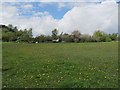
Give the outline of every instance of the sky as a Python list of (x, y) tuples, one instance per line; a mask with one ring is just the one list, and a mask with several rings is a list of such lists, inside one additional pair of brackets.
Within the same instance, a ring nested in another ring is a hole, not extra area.
[(103, 31), (107, 33), (117, 33), (118, 31), (118, 1), (120, 0), (101, 0), (103, 1), (97, 0), (82, 0), (78, 2), (73, 1), (71, 0), (71, 2), (63, 2), (66, 0), (64, 0), (60, 2), (56, 0), (52, 0), (48, 2), (47, 0), (37, 0), (37, 2), (35, 2), (35, 0), (30, 1), (32, 2), (19, 2), (14, 0), (8, 1), (6, 0), (0, 4), (0, 24), (9, 25), (7, 24), (12, 24), (13, 26), (17, 26), (19, 30), (27, 28), (27, 29), (32, 28), (33, 30), (33, 35), (35, 36), (43, 34), (47, 35), (51, 35), (51, 31), (55, 29), (55, 28), (58, 29), (60, 35), (61, 32), (68, 33), (70, 33), (69, 34), (75, 30), (79, 30), (80, 32), (84, 34), (88, 34), (92, 35), (94, 31), (99, 30)]

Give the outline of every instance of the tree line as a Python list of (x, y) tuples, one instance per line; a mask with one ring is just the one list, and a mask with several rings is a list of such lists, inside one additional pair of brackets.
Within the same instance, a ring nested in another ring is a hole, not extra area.
[(51, 37), (50, 35), (46, 36), (48, 35), (39, 35), (35, 37), (33, 37), (32, 28), (29, 29), (19, 30), (18, 29), (16, 26), (14, 28), (13, 25), (9, 24), (8, 26), (4, 25), (0, 25), (0, 31), (2, 35), (1, 35), (0, 39), (4, 42), (25, 42), (32, 43), (39, 42), (37, 43), (44, 42), (106, 42), (117, 41), (120, 37), (120, 35), (117, 33), (108, 34), (102, 31), (98, 30), (94, 32), (92, 36), (88, 34), (82, 34), (77, 30), (74, 31), (70, 34), (61, 32), (63, 33), (59, 34), (58, 35), (58, 30), (56, 29), (52, 30), (51, 34), (52, 33)]

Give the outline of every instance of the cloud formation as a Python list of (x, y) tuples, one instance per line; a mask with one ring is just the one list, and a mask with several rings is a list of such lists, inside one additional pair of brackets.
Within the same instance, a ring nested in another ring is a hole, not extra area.
[(23, 9), (29, 9), (34, 7), (30, 4), (26, 5), (23, 5)]
[[(74, 30), (78, 30), (82, 33), (92, 34), (94, 31), (99, 29), (108, 33), (111, 33), (118, 32), (118, 5), (115, 1), (111, 0), (113, 1), (103, 1), (103, 2), (98, 4), (94, 3), (76, 3), (78, 4), (72, 3), (74, 4), (72, 9), (67, 12), (63, 17), (62, 19), (54, 19), (52, 15), (48, 14), (50, 13), (46, 11), (44, 12), (39, 12), (35, 13), (35, 11), (32, 17), (27, 18), (24, 16), (20, 16), (18, 12), (18, 9), (14, 6), (8, 6), (4, 5), (0, 6), (0, 8), (2, 8), (2, 15), (2, 22), (0, 22), (0, 24), (6, 24), (4, 25), (12, 24), (16, 26), (21, 29), (30, 28), (32, 27), (33, 28), (33, 32), (34, 36), (42, 34), (50, 35), (52, 30), (56, 28), (60, 31), (58, 32), (63, 32), (70, 33)], [(58, 9), (62, 7), (65, 7), (63, 2), (63, 4), (58, 5)], [(30, 5), (26, 5), (25, 8), (30, 9), (28, 8), (34, 7)], [(40, 16), (38, 15), (42, 15), (42, 17), (37, 17), (35, 16)]]

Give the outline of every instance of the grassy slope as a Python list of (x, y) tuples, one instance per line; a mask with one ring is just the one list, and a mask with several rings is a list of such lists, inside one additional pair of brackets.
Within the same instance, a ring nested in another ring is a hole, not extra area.
[(72, 88), (83, 87), (81, 88), (87, 87), (91, 87), (93, 88), (98, 87), (102, 88), (103, 87), (107, 87), (111, 88), (118, 87), (118, 43), (116, 42), (112, 42), (110, 43), (47, 43), (32, 44), (22, 43), (3, 43), (3, 62), (2, 60), (3, 68), (3, 87), (23, 87), (34, 88), (41, 87), (39, 88), (52, 87), (63, 87), (67, 88), (72, 87)]

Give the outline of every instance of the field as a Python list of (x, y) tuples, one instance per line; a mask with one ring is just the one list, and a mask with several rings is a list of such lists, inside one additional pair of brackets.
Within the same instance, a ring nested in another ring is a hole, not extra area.
[(105, 43), (40, 43), (36, 44), (20, 43), (3, 43), (2, 50), (2, 68), (3, 72), (2, 73), (2, 87), (5, 88), (118, 88), (118, 42), (107, 42)]

